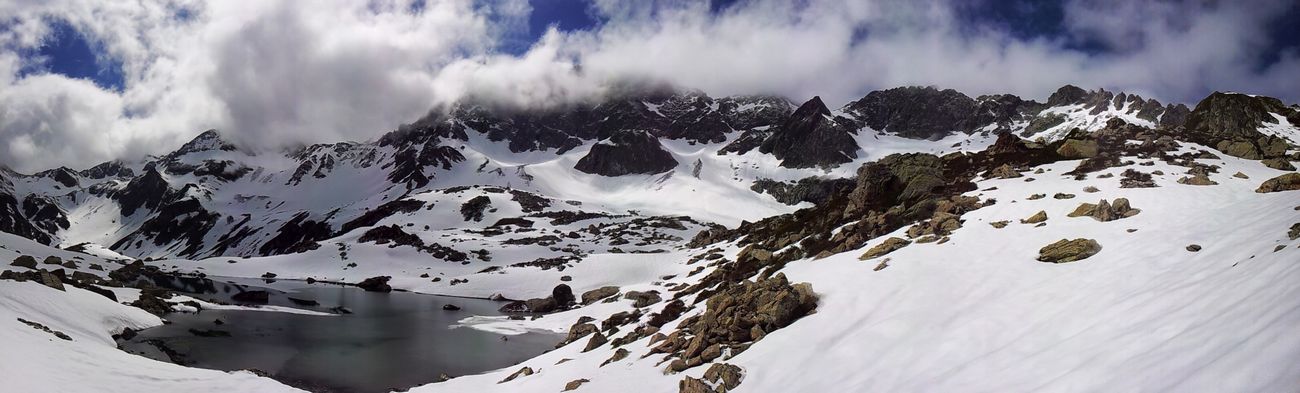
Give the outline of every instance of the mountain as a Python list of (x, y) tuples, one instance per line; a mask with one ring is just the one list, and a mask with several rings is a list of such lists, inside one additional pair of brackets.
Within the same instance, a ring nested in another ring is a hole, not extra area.
[[(528, 110), (470, 98), (368, 141), (318, 144), (276, 153), (244, 148), (211, 129), (161, 157), (108, 162), (80, 171), (61, 167), (28, 175), (0, 168), (0, 258), (12, 262), (0, 277), (0, 316), (26, 323), (0, 325), (0, 344), (38, 355), (33, 362), (0, 361), (47, 389), (88, 390), (70, 381), (94, 381), (103, 390), (164, 390), (208, 380), (225, 390), (273, 391), (291, 388), (246, 372), (225, 373), (158, 363), (118, 350), (112, 335), (164, 323), (155, 314), (225, 305), (195, 302), (154, 286), (165, 281), (216, 283), (207, 276), (323, 281), (501, 301), (506, 316), (465, 315), (455, 326), (507, 335), (543, 331), (564, 336), (558, 348), (508, 367), (415, 387), (411, 391), (553, 392), (565, 385), (593, 391), (717, 392), (722, 391), (1015, 391), (1019, 390), (1286, 391), (1299, 379), (1293, 360), (1300, 357), (1298, 298), (1300, 222), (1295, 194), (1300, 188), (1300, 111), (1273, 98), (1216, 92), (1190, 108), (1125, 93), (1064, 86), (1041, 102), (1005, 94), (974, 97), (934, 86), (877, 90), (834, 110), (818, 96), (799, 104), (771, 96), (712, 97), (692, 90), (630, 89), (596, 100)], [(338, 300), (320, 299), (322, 305), (296, 309), (262, 307), (259, 312), (326, 312)], [(103, 366), (65, 378), (68, 362)]]

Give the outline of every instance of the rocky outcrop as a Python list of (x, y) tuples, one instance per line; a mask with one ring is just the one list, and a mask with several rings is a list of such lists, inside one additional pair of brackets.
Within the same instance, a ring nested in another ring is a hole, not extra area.
[(1264, 181), (1256, 190), (1257, 193), (1266, 193), (1288, 191), (1300, 190), (1300, 173), (1289, 173)]
[(1288, 148), (1288, 143), (1282, 138), (1261, 133), (1257, 130), (1265, 123), (1273, 123), (1277, 120), (1272, 114), (1286, 116), (1296, 112), (1275, 98), (1232, 93), (1215, 92), (1199, 102), (1187, 117), (1185, 125), (1186, 133), (1185, 137), (1194, 142), (1213, 147), (1231, 156), (1249, 159), (1275, 158), (1283, 156)]
[(633, 174), (654, 174), (666, 172), (675, 168), (678, 164), (672, 154), (664, 150), (657, 138), (645, 131), (629, 129), (615, 132), (607, 139), (594, 144), (585, 156), (578, 161), (574, 168), (579, 171), (586, 173), (612, 177)]
[(760, 179), (754, 182), (750, 189), (756, 192), (765, 193), (773, 196), (779, 202), (789, 205), (796, 205), (802, 202), (817, 204), (824, 202), (833, 195), (852, 188), (854, 183), (852, 179), (826, 179), (815, 177), (807, 177), (792, 183), (788, 182), (780, 182), (768, 179)]
[(1101, 251), (1101, 245), (1092, 239), (1079, 238), (1071, 240), (1064, 239), (1048, 245), (1040, 249), (1040, 254), (1037, 260), (1042, 262), (1055, 263), (1064, 263), (1073, 262), (1085, 259), (1097, 254)]
[(1021, 224), (1037, 224), (1042, 223), (1048, 220), (1048, 214), (1044, 211), (1040, 211), (1035, 214), (1027, 218), (1019, 220)]
[(760, 340), (767, 334), (787, 326), (814, 311), (817, 306), (817, 297), (808, 283), (789, 284), (784, 274), (779, 273), (772, 277), (755, 281), (746, 281), (727, 287), (720, 292), (709, 297), (705, 303), (707, 308), (703, 314), (687, 318), (679, 325), (683, 328), (670, 334), (667, 339), (653, 348), (651, 353), (665, 353), (677, 358), (669, 363), (668, 370), (677, 372), (709, 362), (719, 357), (723, 351), (729, 350), (734, 354), (745, 350), (751, 342)]
[(974, 99), (952, 89), (940, 90), (934, 87), (911, 86), (871, 92), (861, 99), (846, 105), (844, 110), (862, 124), (876, 130), (916, 139), (940, 139), (955, 132), (970, 133), (989, 125), (1001, 130), (1007, 130), (1012, 121), (1022, 119), (1026, 114), (1035, 113), (1041, 108), (1040, 104), (1011, 95), (1000, 95), (984, 96)]
[(491, 199), (485, 195), (481, 195), (470, 199), (461, 206), (460, 213), (465, 221), (481, 221), (483, 218), (483, 213), (491, 204)]
[(1098, 204), (1084, 203), (1079, 206), (1072, 212), (1068, 214), (1068, 217), (1091, 217), (1099, 221), (1105, 222), (1130, 217), (1138, 214), (1142, 210), (1131, 207), (1129, 201), (1125, 198), (1118, 198), (1112, 203), (1104, 199), (1100, 200)]
[(715, 363), (708, 368), (704, 374), (702, 379), (698, 379), (688, 376), (679, 382), (679, 393), (725, 393), (733, 390), (740, 385), (744, 376), (744, 371), (739, 367), (731, 364), (723, 363)]
[(787, 119), (773, 130), (771, 134), (759, 147), (760, 152), (770, 154), (781, 160), (781, 166), (792, 168), (829, 167), (849, 162), (857, 157), (858, 146), (850, 133), (854, 129), (845, 119), (832, 117), (831, 113), (819, 97), (815, 97), (802, 105)]
[(861, 260), (868, 260), (878, 258), (903, 248), (911, 244), (911, 241), (896, 237), (890, 237), (879, 244), (866, 251), (866, 252), (858, 258)]
[(394, 289), (387, 283), (391, 280), (391, 276), (377, 276), (368, 278), (356, 284), (359, 287), (366, 291), (375, 292), (390, 292)]

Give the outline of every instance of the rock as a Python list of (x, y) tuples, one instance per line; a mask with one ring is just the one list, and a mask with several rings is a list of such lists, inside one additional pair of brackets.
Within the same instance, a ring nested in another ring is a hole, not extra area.
[(593, 333), (582, 351), (583, 352), (587, 352), (597, 348), (603, 345), (609, 341), (607, 337), (603, 334), (598, 331)]
[(570, 282), (572, 281), (572, 277), (567, 275), (565, 275), (560, 277), (560, 281), (565, 282)]
[(678, 164), (673, 155), (665, 150), (656, 137), (643, 130), (624, 129), (615, 132), (606, 139), (594, 144), (585, 156), (578, 160), (574, 168), (579, 171), (586, 173), (612, 177), (634, 174), (656, 174), (673, 170)]
[(1218, 183), (1212, 180), (1204, 173), (1196, 173), (1191, 176), (1183, 177), (1177, 180), (1177, 183), (1186, 185), (1207, 186), (1218, 185)]
[(519, 377), (532, 375), (536, 372), (530, 367), (526, 367), (526, 366), (515, 372), (511, 374), (504, 379), (498, 382), (498, 384), (503, 383), (509, 382)]
[(64, 261), (60, 258), (56, 256), (48, 256), (44, 259), (43, 264), (52, 265), (62, 265)]
[(78, 271), (74, 271), (71, 275), (71, 280), (83, 284), (97, 284), (103, 281), (99, 276), (90, 273)]
[(581, 300), (583, 305), (587, 305), (608, 297), (616, 295), (619, 293), (619, 287), (615, 286), (605, 286), (582, 293)]
[(356, 285), (366, 291), (377, 292), (392, 292), (392, 287), (387, 283), (392, 278), (389, 276), (376, 276), (364, 280)]
[(461, 307), (448, 303), (450, 304), (444, 304), (442, 307), (443, 310), (450, 311), (456, 311), (461, 310)]
[(990, 222), (990, 225), (994, 227), (994, 228), (1001, 229), (1006, 227), (1010, 222), (1010, 221), (1005, 220), (1000, 220), (1002, 221), (998, 221)]
[(1288, 232), (1288, 236), (1290, 240), (1295, 240), (1300, 239), (1300, 222), (1292, 225)]
[(576, 341), (587, 335), (598, 332), (599, 328), (594, 324), (588, 322), (584, 322), (580, 320), (580, 321), (574, 324), (569, 330), (565, 340), (558, 344), (557, 348)]
[(553, 288), (551, 296), (554, 300), (558, 307), (565, 308), (575, 303), (576, 299), (570, 287), (566, 284), (560, 284)]
[(987, 176), (989, 178), (1008, 179), (1013, 178), (1018, 178), (1024, 176), (1018, 171), (1017, 171), (1008, 164), (1004, 164), (990, 171)]
[(170, 305), (160, 298), (158, 296), (158, 292), (148, 290), (144, 290), (138, 299), (130, 304), (130, 305), (144, 310), (155, 315), (161, 316), (171, 311)]
[(318, 306), (320, 302), (310, 299), (305, 299), (293, 297), (287, 297), (290, 301), (298, 305), (307, 306)]
[(715, 363), (709, 367), (703, 375), (704, 379), (722, 388), (722, 391), (730, 391), (735, 389), (742, 381), (744, 373), (740, 367), (731, 364), (723, 363)]
[(337, 307), (330, 308), (330, 311), (337, 314), (352, 314), (353, 312), (352, 310), (346, 307), (342, 306), (335, 306)]
[(37, 265), (37, 262), (34, 257), (27, 255), (19, 255), (11, 264), (11, 266), (23, 267), (31, 269), (35, 269)]
[(490, 198), (484, 195), (480, 195), (470, 199), (461, 206), (460, 211), (465, 221), (481, 221), (483, 218), (483, 213), (491, 204)]
[(1146, 173), (1132, 169), (1126, 169), (1122, 174), (1121, 184), (1120, 188), (1151, 188), (1158, 187), (1150, 173)]
[(254, 290), (250, 291), (246, 291), (235, 294), (231, 298), (233, 301), (245, 303), (267, 304), (269, 301), (269, 292), (262, 290)]
[(622, 348), (618, 348), (611, 357), (604, 361), (600, 366), (602, 367), (605, 365), (625, 359), (631, 352), (627, 350)]
[(1057, 193), (1052, 197), (1055, 199), (1061, 200), (1068, 199), (1072, 199), (1077, 196), (1075, 194), (1061, 193)]
[(1140, 213), (1140, 209), (1131, 208), (1129, 201), (1125, 198), (1116, 198), (1113, 204), (1104, 199), (1097, 204), (1084, 203), (1079, 206), (1072, 212), (1067, 215), (1069, 217), (1081, 217), (1086, 216), (1091, 217), (1099, 221), (1106, 222), (1116, 220), (1133, 216)]
[(565, 385), (565, 389), (562, 391), (569, 391), (577, 389), (583, 384), (590, 381), (587, 379), (578, 379), (569, 382)]
[(1249, 179), (1249, 176), (1241, 172), (1237, 172), (1232, 176), (1234, 177), (1244, 179)]
[(1021, 219), (1019, 223), (1026, 224), (1036, 224), (1044, 222), (1048, 219), (1048, 214), (1044, 211), (1039, 211), (1039, 212), (1026, 219)]
[(261, 278), (268, 279), (273, 279), (277, 277), (277, 273), (267, 272), (262, 275), (261, 274)]
[(679, 393), (716, 393), (716, 391), (709, 385), (702, 380), (687, 376), (679, 382)]
[(1300, 173), (1289, 173), (1265, 181), (1256, 190), (1257, 193), (1265, 193), (1300, 190)]
[(1198, 252), (1203, 248), (1199, 245), (1195, 244), (1191, 244), (1186, 247), (1186, 250), (1190, 252)]
[(1288, 171), (1295, 171), (1296, 167), (1289, 162), (1286, 158), (1271, 158), (1262, 160), (1261, 163), (1270, 168), (1279, 170)]
[(1096, 141), (1091, 140), (1066, 139), (1057, 150), (1057, 154), (1068, 159), (1091, 158), (1097, 156), (1098, 152), (1098, 146)]
[[(651, 349), (651, 353), (672, 353), (682, 350), (679, 358), (670, 363), (668, 370), (679, 371), (704, 363), (701, 355), (713, 345), (719, 345), (718, 351), (725, 347), (733, 350), (782, 328), (813, 312), (817, 306), (817, 297), (808, 283), (789, 284), (783, 272), (772, 277), (755, 281), (745, 281), (731, 285), (706, 299), (706, 312), (689, 318), (682, 322), (681, 329), (672, 333), (660, 344)], [(694, 335), (687, 339), (686, 334)]]
[(51, 288), (62, 291), (66, 291), (62, 281), (59, 276), (52, 272), (44, 270), (39, 270), (40, 283)]
[(1028, 197), (1027, 196), (1027, 200), (1037, 200), (1042, 199), (1046, 197), (1046, 194), (1040, 194), (1033, 194)]
[(1092, 186), (1088, 186), (1083, 189), (1084, 192), (1093, 193), (1095, 193), (1101, 191), (1096, 187)]
[(1093, 256), (1100, 252), (1101, 246), (1095, 240), (1080, 238), (1078, 239), (1068, 240), (1064, 239), (1046, 246), (1040, 249), (1040, 255), (1037, 259), (1042, 262), (1057, 263), (1064, 263), (1078, 261)]
[(868, 260), (877, 258), (886, 255), (911, 244), (911, 241), (896, 237), (891, 237), (886, 239), (881, 243), (871, 248), (859, 257), (859, 260)]
[(633, 306), (639, 308), (648, 306), (660, 302), (661, 298), (658, 293), (651, 291), (630, 291), (624, 295), (624, 299), (633, 300), (634, 302)]

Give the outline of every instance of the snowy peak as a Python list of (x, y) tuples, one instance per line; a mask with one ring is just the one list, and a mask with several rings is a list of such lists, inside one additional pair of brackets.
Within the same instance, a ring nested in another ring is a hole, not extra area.
[(194, 138), (175, 151), (169, 154), (168, 157), (179, 157), (191, 153), (207, 151), (233, 151), (237, 150), (235, 145), (223, 139), (217, 130), (212, 129), (204, 132)]

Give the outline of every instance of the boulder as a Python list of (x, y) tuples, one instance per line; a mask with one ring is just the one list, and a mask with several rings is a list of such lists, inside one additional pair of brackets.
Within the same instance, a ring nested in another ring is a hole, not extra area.
[(56, 256), (48, 256), (44, 259), (43, 264), (54, 265), (62, 265), (64, 261), (60, 258)]
[(868, 260), (877, 258), (886, 255), (911, 244), (911, 241), (896, 237), (891, 237), (886, 239), (881, 243), (871, 248), (858, 258), (861, 260)]
[(37, 265), (37, 262), (34, 257), (27, 255), (19, 255), (11, 264), (11, 266), (23, 267), (31, 269), (35, 269)]
[(1057, 263), (1064, 263), (1078, 261), (1093, 256), (1100, 252), (1101, 246), (1095, 240), (1080, 238), (1071, 240), (1064, 239), (1048, 245), (1040, 249), (1040, 255), (1037, 259), (1042, 262)]
[(1206, 173), (1197, 173), (1190, 176), (1183, 177), (1177, 180), (1177, 183), (1186, 185), (1207, 186), (1218, 185), (1218, 183), (1210, 179)]
[(1023, 224), (1036, 224), (1044, 222), (1048, 220), (1048, 214), (1044, 211), (1039, 211), (1039, 212), (1025, 219), (1022, 219), (1019, 221)]
[(553, 298), (558, 307), (567, 307), (575, 303), (576, 299), (571, 288), (566, 284), (560, 284), (553, 288), (551, 297)]
[(1125, 198), (1116, 198), (1113, 203), (1103, 199), (1097, 204), (1084, 203), (1079, 206), (1072, 212), (1067, 215), (1069, 217), (1091, 217), (1099, 221), (1106, 222), (1116, 220), (1133, 216), (1140, 213), (1140, 209), (1131, 208), (1129, 201)]
[(578, 389), (581, 385), (590, 381), (587, 379), (579, 379), (568, 382), (565, 387), (563, 391), (570, 391)]
[(624, 295), (624, 299), (633, 300), (634, 302), (633, 306), (639, 308), (648, 306), (660, 302), (661, 298), (657, 292), (651, 291), (630, 291)]
[(1070, 159), (1091, 158), (1097, 156), (1098, 152), (1098, 145), (1096, 141), (1092, 140), (1066, 139), (1057, 150), (1057, 154), (1065, 158)]
[(599, 300), (615, 295), (619, 293), (619, 287), (615, 286), (605, 286), (585, 292), (581, 295), (581, 304), (586, 305), (591, 304)]
[(364, 280), (356, 285), (366, 291), (377, 292), (392, 292), (392, 287), (387, 283), (392, 278), (389, 276), (376, 276)]
[(456, 311), (461, 310), (461, 307), (448, 303), (450, 304), (444, 304), (442, 307), (443, 310), (448, 311)]
[(1186, 250), (1190, 252), (1198, 252), (1203, 248), (1199, 245), (1195, 244), (1191, 244), (1186, 247)]
[(1261, 163), (1270, 168), (1279, 170), (1288, 171), (1295, 171), (1296, 167), (1290, 163), (1290, 161), (1285, 158), (1273, 158), (1261, 160)]
[(597, 348), (603, 345), (609, 341), (607, 337), (603, 334), (598, 331), (593, 333), (582, 351), (583, 352), (587, 352)]
[(1257, 193), (1265, 193), (1300, 190), (1300, 173), (1289, 173), (1265, 181), (1256, 190)]
[(536, 372), (530, 367), (524, 367), (508, 376), (504, 379), (498, 382), (498, 384), (502, 383), (509, 382), (517, 378), (522, 376), (526, 376), (534, 374)]
[(1004, 164), (990, 171), (987, 175), (988, 178), (1006, 179), (1023, 177), (1023, 175), (1008, 164)]

